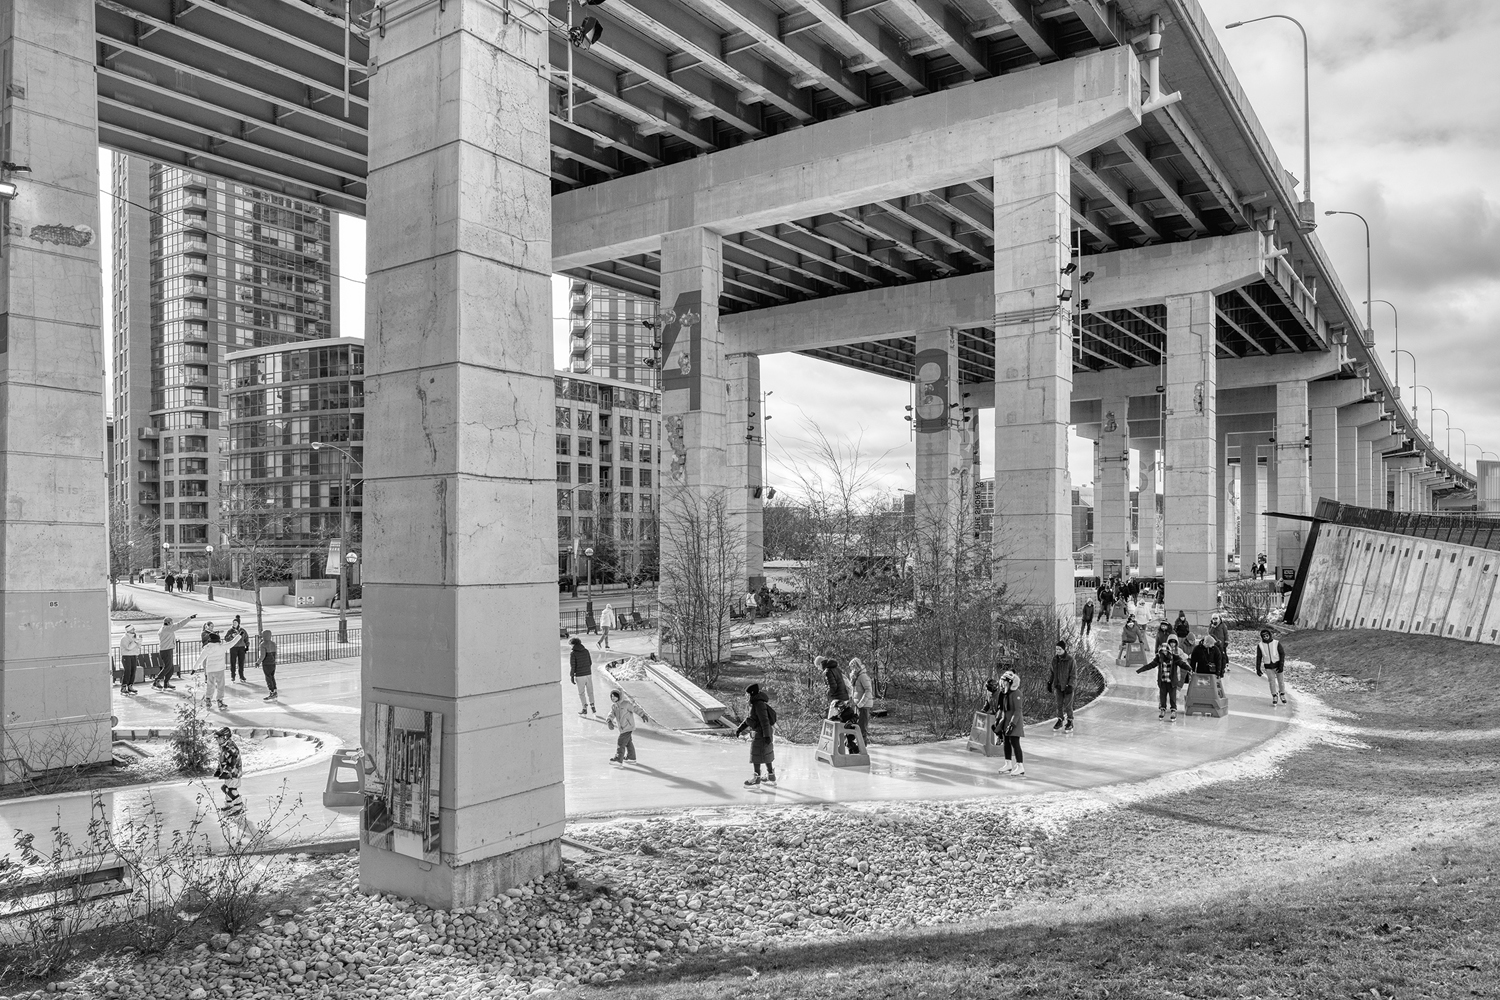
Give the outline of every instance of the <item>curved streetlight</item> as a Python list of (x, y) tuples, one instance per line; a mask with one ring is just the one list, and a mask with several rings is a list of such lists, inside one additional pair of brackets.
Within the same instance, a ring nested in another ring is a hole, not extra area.
[(1399, 365), (1399, 354), (1406, 354), (1411, 360), (1412, 367), (1413, 389), (1413, 418), (1416, 418), (1415, 395), (1417, 372), (1416, 360), (1414, 354), (1408, 350), (1398, 349), (1394, 352), (1398, 356), (1397, 361)]
[[(1431, 414), (1435, 401), (1432, 391), (1429, 387), (1413, 382), (1414, 396), (1414, 404), (1415, 402), (1415, 391), (1418, 389), (1423, 389), (1427, 391), (1429, 395), (1429, 413)], [(1431, 415), (1429, 417), (1429, 438), (1435, 431)], [(1415, 407), (1413, 414), (1417, 431), (1420, 432), (1420, 422), (1417, 418)]]
[(1311, 184), (1310, 123), (1310, 65), (1308, 36), (1305, 28), (1299, 20), (1288, 15), (1274, 14), (1226, 24), (1226, 30), (1270, 19), (1282, 19), (1292, 22), (1301, 32), (1303, 43), (1304, 67), (1304, 158), (1303, 201), (1298, 205), (1299, 221), (1306, 232), (1316, 228), (1316, 213), (1312, 197)]
[[(316, 451), (326, 448), (336, 451), (341, 457), (341, 485), (340, 506), (341, 528), (340, 542), (342, 551), (350, 554), (349, 523), (349, 484), (348, 463), (358, 461), (346, 449), (328, 443), (315, 441), (310, 443), (312, 450)], [(347, 617), (347, 604), (348, 576), (345, 563), (341, 560), (339, 568), (340, 575), (339, 588), (339, 623), (338, 640), (340, 644), (348, 644)]]
[[(1480, 459), (1482, 460), (1484, 452), (1480, 446), (1476, 444), (1471, 444), (1465, 443), (1465, 449), (1464, 460), (1467, 461), (1467, 451), (1471, 448), (1480, 452)], [(1476, 474), (1477, 472), (1477, 464), (1476, 466)]]
[(1450, 435), (1453, 430), (1457, 430), (1460, 434), (1462, 443), (1460, 467), (1467, 473), (1466, 461), (1467, 445), (1466, 432), (1460, 427), (1450, 428)]
[[(1445, 416), (1446, 436), (1446, 446), (1444, 452), (1445, 457), (1448, 456), (1451, 445), (1451, 418), (1446, 409), (1430, 406), (1430, 413), (1442, 412)], [(1435, 425), (1433, 425), (1433, 434), (1435, 434)], [(1429, 424), (1434, 424), (1431, 420)]]
[(1367, 287), (1366, 312), (1366, 327), (1373, 344), (1372, 305), (1372, 294), (1371, 237), (1369, 223), (1362, 214), (1356, 212), (1343, 210), (1326, 210), (1324, 216), (1347, 215), (1358, 218), (1364, 224), (1366, 239)]
[(1396, 306), (1388, 300), (1382, 299), (1374, 299), (1366, 302), (1367, 307), (1372, 302), (1388, 305), (1393, 311), (1393, 340), (1394, 348), (1392, 352), (1396, 357), (1394, 374), (1395, 386), (1395, 398), (1400, 399), (1399, 360), (1400, 351), (1399, 346), (1399, 314)]

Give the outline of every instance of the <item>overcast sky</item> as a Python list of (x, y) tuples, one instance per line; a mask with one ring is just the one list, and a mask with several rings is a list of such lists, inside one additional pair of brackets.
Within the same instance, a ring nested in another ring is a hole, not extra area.
[[(1500, 3), (1492, 0), (1200, 0), (1285, 168), (1302, 173), (1301, 39), (1294, 25), (1280, 20), (1225, 31), (1221, 25), (1270, 13), (1292, 13), (1304, 22), (1311, 38), (1314, 195), (1319, 211), (1336, 208), (1362, 212), (1372, 225), (1375, 297), (1392, 300), (1401, 311), (1401, 346), (1417, 355), (1417, 380), (1430, 387), (1472, 444), (1500, 452), (1500, 173), (1495, 167), (1500, 145)], [(790, 483), (789, 464), (804, 453), (810, 424), (830, 435), (860, 440), (869, 458), (879, 459), (886, 489), (909, 487), (912, 446), (904, 415), (908, 386), (789, 354), (763, 358), (763, 387), (772, 390), (768, 482)], [(1319, 232), (1352, 299), (1364, 301), (1364, 231), (1356, 218), (1321, 218)], [(342, 282), (344, 334), (360, 335), (363, 325), (363, 285)], [(1075, 440), (1069, 460), (1075, 486), (1092, 481), (1092, 443)], [(345, 219), (344, 274), (360, 279), (364, 262), (349, 251), (362, 237), (363, 222)], [(1377, 304), (1374, 323), (1383, 362), (1392, 369), (1392, 310)], [(981, 427), (985, 472), (992, 468), (992, 427)], [(566, 335), (556, 323), (558, 365), (566, 363)], [(1424, 429), (1428, 424), (1428, 394), (1417, 391)], [(1403, 354), (1400, 381), (1410, 387), (1412, 366)], [(1447, 436), (1439, 413), (1436, 439), (1441, 447)], [(555, 299), (554, 316), (566, 314), (560, 292)], [(1454, 457), (1463, 449), (1457, 430), (1452, 435)]]

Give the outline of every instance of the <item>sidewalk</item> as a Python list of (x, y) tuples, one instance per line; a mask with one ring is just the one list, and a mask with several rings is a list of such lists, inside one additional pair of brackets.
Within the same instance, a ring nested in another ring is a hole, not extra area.
[[(1226, 678), (1231, 715), (1221, 719), (1180, 716), (1174, 724), (1156, 719), (1156, 690), (1151, 676), (1106, 666), (1110, 686), (1103, 697), (1078, 714), (1076, 736), (1055, 735), (1049, 723), (1030, 723), (1023, 744), (1028, 772), (1024, 779), (998, 776), (999, 760), (967, 752), (963, 739), (917, 746), (881, 746), (878, 719), (872, 726), (871, 767), (836, 770), (815, 760), (813, 748), (777, 742), (777, 789), (747, 790), (742, 783), (750, 774), (748, 742), (641, 726), (634, 737), (641, 762), (622, 768), (610, 762), (617, 735), (605, 727), (605, 715), (580, 717), (575, 688), (568, 681), (567, 642), (559, 642), (559, 693), (563, 733), (567, 816), (572, 819), (719, 806), (967, 799), (985, 796), (1015, 798), (1143, 780), (1238, 755), (1274, 736), (1290, 723), (1298, 703), (1272, 710), (1263, 697), (1264, 683), (1240, 668)], [(293, 665), (277, 671), (283, 702), (266, 703), (257, 670), (250, 670), (251, 684), (229, 686), (230, 712), (211, 718), (236, 726), (271, 726), (322, 732), (335, 738), (320, 756), (282, 771), (247, 776), (242, 784), (251, 820), (261, 820), (283, 787), (303, 800), (303, 811), (281, 839), (288, 844), (358, 838), (357, 809), (326, 810), (320, 802), (334, 748), (359, 745), (360, 695), (358, 660)], [(190, 820), (201, 796), (208, 805), (218, 802), (215, 784), (181, 782), (104, 794), (104, 809), (113, 816), (142, 815), (150, 801), (177, 826)], [(46, 831), (61, 821), (65, 828), (82, 829), (90, 815), (90, 796), (72, 795), (0, 804), (0, 851), (10, 850), (12, 830)], [(120, 727), (171, 727), (180, 695), (142, 688), (137, 696), (113, 696)], [(614, 633), (610, 652), (588, 646), (597, 666), (614, 656), (650, 652), (655, 634)], [(664, 696), (649, 681), (623, 684), (654, 715), (670, 716)], [(1110, 664), (1118, 644), (1118, 625), (1094, 629), (1104, 663)], [(602, 674), (596, 681), (597, 707), (606, 714), (609, 682)]]

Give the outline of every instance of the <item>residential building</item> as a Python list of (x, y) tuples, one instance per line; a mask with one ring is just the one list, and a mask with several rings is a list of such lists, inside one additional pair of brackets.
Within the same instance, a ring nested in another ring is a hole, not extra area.
[(111, 302), (114, 442), (108, 454), (112, 491), (123, 516), (152, 527), (171, 568), (206, 569), (206, 547), (218, 539), (218, 495), (226, 477), (223, 385), (226, 355), (232, 351), (331, 337), (339, 324), (334, 282), (338, 257), (336, 220), (326, 208), (188, 170), (115, 153), (112, 162), (113, 284)]
[(659, 349), (655, 300), (574, 279), (570, 282), (569, 303), (569, 372), (659, 388)]
[[(591, 568), (595, 583), (638, 577), (655, 578), (661, 462), (660, 393), (626, 381), (561, 372), (556, 375), (556, 452), (558, 560), (559, 581), (586, 580)], [(596, 551), (591, 560), (580, 558), (588, 547)]]
[[(325, 576), (330, 543), (341, 538), (341, 516), (347, 503), (350, 526), (348, 551), (358, 551), (362, 533), (364, 414), (364, 340), (339, 338), (257, 348), (229, 353), (226, 395), (228, 449), (225, 464), (223, 536), (234, 576), (242, 579), (248, 558), (258, 559), (260, 578), (306, 579)], [(345, 497), (343, 462), (348, 463), (349, 489)]]

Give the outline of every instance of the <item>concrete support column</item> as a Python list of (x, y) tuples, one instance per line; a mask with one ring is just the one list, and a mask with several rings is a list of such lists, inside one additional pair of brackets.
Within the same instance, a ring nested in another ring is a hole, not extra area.
[[(370, 78), (368, 389), (369, 424), (381, 428), (365, 446), (365, 629), (362, 679), (364, 750), (413, 816), (364, 830), (360, 852), (361, 889), (403, 895), (440, 908), (468, 906), (559, 867), (564, 808), (556, 612), (554, 431), (549, 156), (546, 83), (534, 68), (547, 57), (547, 33), (483, 0), (450, 0), (445, 6), (398, 3), (383, 37), (371, 35), (371, 60), (381, 71)], [(386, 763), (401, 758), (423, 762), (413, 783), (404, 783)], [(505, 656), (495, 656), (495, 635), (505, 635)]]
[(1337, 406), (1313, 406), (1310, 411), (1309, 432), (1311, 439), (1311, 462), (1309, 470), (1309, 492), (1313, 506), (1319, 498), (1339, 499), (1339, 478), (1340, 438)]
[(1216, 514), (1216, 564), (1219, 577), (1226, 577), (1228, 569), (1228, 556), (1233, 547), (1233, 534), (1234, 528), (1231, 516), (1229, 481), (1229, 458), (1230, 436), (1222, 427), (1224, 422), (1220, 421), (1221, 427), (1218, 437), (1215, 476)]
[(1099, 473), (1095, 489), (1095, 554), (1096, 572), (1103, 579), (1127, 579), (1129, 575), (1129, 545), (1131, 530), (1129, 458), (1128, 396), (1105, 397), (1102, 403), (1101, 430), (1097, 449)]
[(1240, 529), (1239, 542), (1241, 578), (1248, 578), (1260, 552), (1259, 533), (1262, 519), (1261, 512), (1265, 509), (1263, 492), (1261, 486), (1262, 474), (1258, 459), (1258, 443), (1261, 435), (1243, 435), (1240, 439)]
[(1337, 501), (1347, 504), (1359, 504), (1360, 454), (1357, 417), (1353, 414), (1356, 408), (1339, 409), (1337, 440)]
[(1375, 507), (1373, 485), (1375, 472), (1373, 442), (1361, 440), (1357, 443), (1358, 464), (1357, 469), (1358, 482), (1355, 502), (1362, 507)]
[(6, 210), (7, 224), (0, 236), (0, 428), (0, 476), (6, 499), (0, 518), (0, 751), (0, 784), (19, 778), (19, 760), (41, 770), (109, 760), (111, 749), (109, 630), (106, 593), (106, 471), (104, 456), (98, 169), (93, 3), (88, 0), (14, 0), (0, 7), (0, 44), (6, 68), (4, 158), (31, 168), (29, 173), (11, 175), (21, 190)]
[(1139, 460), (1138, 509), (1138, 544), (1140, 575), (1147, 579), (1157, 577), (1156, 550), (1158, 539), (1156, 511), (1157, 505), (1156, 465), (1158, 452), (1155, 447), (1141, 448)]
[[(1276, 385), (1276, 443), (1275, 448), (1276, 510), (1291, 514), (1311, 515), (1310, 479), (1308, 442), (1309, 434), (1308, 382), (1301, 380), (1285, 380)], [(1281, 568), (1297, 568), (1300, 564), (1308, 522), (1277, 518), (1270, 527), (1275, 533), (1272, 559), (1281, 579)]]
[[(683, 607), (680, 613), (699, 618), (688, 627), (661, 630), (662, 657), (673, 663), (691, 663), (703, 658), (727, 658), (728, 627), (712, 629), (701, 616), (728, 616), (728, 601), (743, 597), (745, 582), (745, 521), (735, 513), (744, 509), (743, 486), (731, 469), (728, 442), (728, 381), (718, 306), (723, 286), (722, 239), (716, 232), (697, 228), (666, 233), (662, 238), (662, 279), (659, 317), (662, 324), (664, 473), (660, 515), (660, 554), (664, 627), (674, 608), (671, 577), (692, 574), (702, 596)], [(682, 644), (688, 638), (695, 644), (691, 649)]]
[(1401, 511), (1412, 511), (1411, 473), (1408, 469), (1398, 469), (1395, 476), (1396, 494), (1396, 510)]
[(1214, 296), (1210, 291), (1167, 298), (1165, 427), (1166, 477), (1166, 502), (1164, 571), (1168, 612), (1184, 611), (1194, 625), (1205, 625), (1217, 605), (1217, 496), (1215, 488), (1217, 459), (1216, 398), (1217, 370)]
[(919, 332), (916, 337), (913, 425), (915, 434), (915, 518), (918, 584), (921, 591), (929, 593), (942, 580), (949, 578), (959, 534), (969, 524), (961, 517), (960, 505), (967, 477), (959, 475), (961, 468), (972, 460), (972, 453), (962, 454), (958, 426), (961, 413), (959, 382), (957, 332), (953, 329)]
[(1048, 148), (995, 160), (994, 168), (996, 372), (994, 421), (996, 426), (994, 576), (1016, 600), (1031, 606), (1071, 610), (1073, 586), (1070, 489), (1067, 459), (1067, 437), (1072, 391), (1071, 337), (1060, 295), (1063, 288), (1062, 267), (1070, 260), (1070, 158), (1059, 148)]
[(765, 418), (761, 388), (761, 368), (759, 355), (738, 354), (728, 358), (725, 364), (727, 374), (727, 445), (734, 485), (730, 494), (735, 498), (734, 513), (744, 540), (746, 588), (753, 592), (765, 584), (763, 565), (763, 512)]

